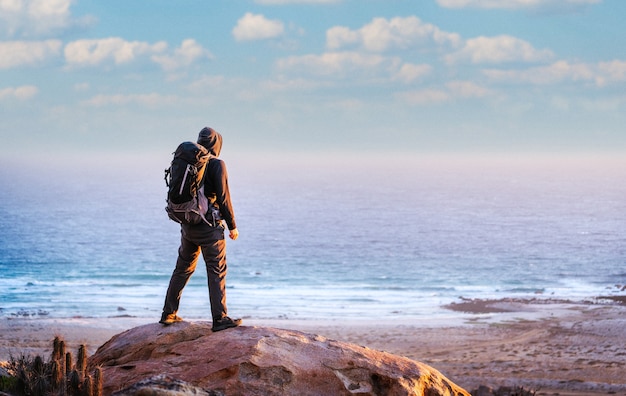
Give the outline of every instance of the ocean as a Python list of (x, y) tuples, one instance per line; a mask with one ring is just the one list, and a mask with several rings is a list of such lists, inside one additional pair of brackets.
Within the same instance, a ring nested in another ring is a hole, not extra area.
[[(589, 300), (602, 295), (624, 295), (626, 282), (626, 159), (616, 156), (489, 156), (371, 155), (234, 155), (226, 158), (240, 239), (228, 242), (227, 298), (230, 316), (249, 318), (323, 319), (434, 320), (451, 314), (442, 306), (466, 298), (517, 298)], [(98, 155), (54, 161), (42, 159), (36, 163), (4, 159), (0, 163), (0, 317), (104, 317), (127, 316), (159, 319), (180, 236), (178, 225), (168, 219), (164, 210), (166, 191), (162, 173), (172, 157), (167, 154), (135, 158)], [(179, 315), (192, 319), (210, 319), (205, 269), (201, 262), (183, 293)]]

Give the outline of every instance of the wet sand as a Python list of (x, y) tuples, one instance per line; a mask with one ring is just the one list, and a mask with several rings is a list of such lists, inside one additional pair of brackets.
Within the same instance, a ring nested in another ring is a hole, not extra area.
[[(377, 322), (370, 320), (345, 321), (338, 317), (330, 321), (279, 319), (267, 320), (245, 318), (244, 325), (274, 327), (298, 330), (397, 354), (431, 365), (469, 392), (481, 385), (497, 388), (501, 386), (520, 386), (537, 391), (537, 395), (579, 396), (584, 395), (626, 395), (626, 309), (622, 296), (590, 302), (503, 299), (499, 300), (465, 300), (448, 306), (452, 315), (450, 320), (434, 323), (426, 320)], [(98, 347), (114, 335), (130, 328), (153, 321), (145, 318), (116, 317), (112, 318), (44, 318), (2, 317), (0, 321), (0, 362), (24, 354), (50, 356), (52, 340), (57, 334), (65, 339), (69, 350), (76, 350), (81, 343), (87, 345), (89, 354), (93, 354)]]

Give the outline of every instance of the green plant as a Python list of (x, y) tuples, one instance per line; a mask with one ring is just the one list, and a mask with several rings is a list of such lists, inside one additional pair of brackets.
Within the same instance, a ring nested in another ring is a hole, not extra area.
[(79, 347), (77, 364), (73, 367), (71, 352), (65, 352), (65, 342), (59, 337), (55, 337), (53, 344), (53, 351), (49, 361), (45, 362), (43, 358), (39, 356), (32, 357), (23, 355), (16, 358), (11, 356), (5, 367), (8, 377), (0, 377), (0, 390), (15, 395), (33, 396), (56, 395), (79, 396), (102, 396), (102, 368), (96, 368), (93, 377), (86, 371), (87, 361), (87, 350), (85, 344)]

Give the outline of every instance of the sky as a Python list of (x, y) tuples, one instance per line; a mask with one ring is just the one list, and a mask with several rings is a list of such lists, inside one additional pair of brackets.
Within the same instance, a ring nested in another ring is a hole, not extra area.
[(171, 152), (181, 140), (194, 140), (202, 127), (211, 126), (224, 135), (225, 149), (240, 152), (277, 153), (327, 152), (376, 153), (502, 153), (525, 152), (564, 153), (623, 153), (626, 149), (626, 0), (105, 0), (0, 0), (0, 153), (6, 157), (20, 152), (73, 153)]

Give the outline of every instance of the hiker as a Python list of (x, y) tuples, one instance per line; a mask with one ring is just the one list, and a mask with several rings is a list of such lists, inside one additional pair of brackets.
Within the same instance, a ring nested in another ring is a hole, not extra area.
[(212, 224), (201, 220), (198, 224), (181, 224), (181, 239), (176, 266), (171, 277), (160, 322), (166, 326), (183, 320), (177, 314), (183, 289), (194, 272), (201, 252), (206, 264), (210, 302), (213, 322), (212, 331), (218, 331), (241, 325), (241, 319), (232, 319), (227, 316), (226, 297), (226, 276), (227, 272), (225, 230), (224, 223), (228, 227), (230, 239), (236, 240), (239, 234), (236, 224), (228, 186), (228, 177), (225, 163), (218, 158), (222, 145), (222, 136), (212, 128), (205, 127), (200, 131), (197, 143), (207, 149), (211, 155), (204, 172), (204, 193), (208, 198), (209, 203), (217, 210), (212, 211), (222, 218), (206, 217), (213, 218)]

